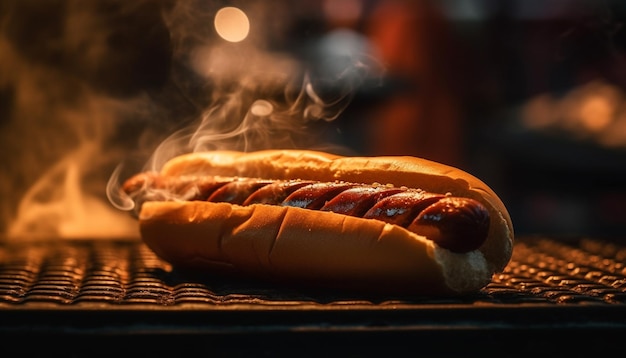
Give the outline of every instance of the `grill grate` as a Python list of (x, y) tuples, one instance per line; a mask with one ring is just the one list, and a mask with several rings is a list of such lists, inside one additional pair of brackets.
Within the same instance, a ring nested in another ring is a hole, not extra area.
[(624, 305), (626, 301), (626, 247), (614, 243), (588, 239), (561, 241), (548, 238), (524, 238), (517, 241), (512, 260), (503, 273), (495, 275), (491, 283), (477, 294), (468, 297), (437, 299), (424, 297), (375, 299), (319, 295), (264, 286), (255, 283), (225, 282), (215, 278), (200, 278), (178, 272), (159, 259), (139, 241), (121, 241), (97, 240), (48, 242), (0, 245), (0, 307), (12, 307), (40, 303), (54, 303), (60, 305), (108, 304), (112, 307), (136, 304), (159, 306), (173, 306), (189, 303), (211, 306), (235, 304), (268, 305), (326, 305), (351, 304), (379, 306), (393, 304), (490, 304), (497, 305), (520, 304), (579, 304)]
[(95, 240), (5, 244), (0, 246), (0, 335), (7, 341), (49, 342), (54, 339), (55, 344), (30, 344), (28, 350), (31, 355), (49, 356), (54, 353), (76, 357), (144, 356), (215, 355), (226, 357), (258, 356), (275, 357), (312, 357), (327, 356), (358, 357), (403, 356), (412, 351), (422, 357), (480, 355), (493, 351), (500, 357), (529, 357), (537, 354), (561, 356), (614, 355), (615, 344), (621, 340), (626, 329), (626, 246), (591, 239), (565, 240), (538, 237), (521, 239), (516, 242), (513, 259), (502, 274), (495, 275), (491, 283), (476, 295), (450, 298), (407, 297), (347, 297), (270, 287), (251, 282), (227, 282), (215, 277), (197, 277), (174, 270), (138, 241)]

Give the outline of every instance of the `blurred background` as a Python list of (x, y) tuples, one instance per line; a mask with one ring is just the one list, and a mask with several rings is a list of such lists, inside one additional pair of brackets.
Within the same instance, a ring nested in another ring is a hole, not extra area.
[(307, 0), (303, 1), (117, 0), (6, 0), (0, 3), (0, 160), (1, 231), (8, 236), (104, 237), (134, 235), (134, 225), (126, 213), (114, 208), (105, 190), (120, 162), (128, 173), (155, 166), (176, 153), (210, 149), (316, 148), (347, 155), (413, 155), (466, 169), (489, 184), (501, 197), (510, 211), (518, 235), (587, 236), (626, 239), (626, 109), (623, 104), (626, 81), (626, 2), (615, 0), (440, 0)]

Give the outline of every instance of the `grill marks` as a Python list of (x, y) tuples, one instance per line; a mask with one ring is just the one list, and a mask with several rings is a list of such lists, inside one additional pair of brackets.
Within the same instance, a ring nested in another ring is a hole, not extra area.
[(277, 202), (283, 202), (290, 194), (304, 186), (315, 183), (311, 181), (289, 180), (291, 181), (275, 181), (259, 188), (248, 196), (248, 198), (244, 201), (243, 205), (260, 204), (266, 204), (273, 205)]
[(455, 252), (468, 252), (479, 248), (486, 239), (489, 228), (489, 213), (481, 203), (472, 199), (425, 192), (417, 189), (401, 188), (382, 185), (371, 185), (341, 182), (321, 182), (301, 180), (273, 180), (242, 178), (210, 177), (197, 178), (192, 176), (163, 178), (155, 174), (144, 173), (129, 179), (123, 186), (123, 190), (138, 204), (147, 200), (194, 200), (216, 202), (225, 202), (245, 206), (255, 204), (275, 205), (325, 211), (369, 219), (374, 219), (400, 226), (434, 241), (440, 246)]
[(302, 187), (292, 193), (280, 204), (284, 206), (298, 207), (313, 210), (322, 210), (327, 202), (336, 197), (342, 192), (355, 186), (357, 184), (347, 183), (329, 183), (319, 182), (308, 185)]
[(212, 202), (226, 202), (239, 205), (242, 205), (250, 195), (259, 189), (271, 183), (271, 181), (263, 180), (234, 180), (236, 181), (229, 182), (219, 186), (212, 191), (210, 190), (200, 190), (205, 194), (209, 194), (206, 200)]
[(406, 190), (394, 194), (379, 201), (364, 214), (364, 218), (374, 219), (383, 217), (389, 219), (393, 223), (405, 227), (410, 224), (413, 219), (424, 209), (445, 197), (444, 195), (427, 193), (422, 191), (410, 191)]
[(359, 217), (372, 218), (378, 217), (380, 212), (375, 209), (376, 205), (382, 201), (385, 197), (404, 192), (399, 188), (391, 188), (383, 186), (357, 186), (346, 189), (334, 197), (327, 201), (321, 210), (337, 212)]

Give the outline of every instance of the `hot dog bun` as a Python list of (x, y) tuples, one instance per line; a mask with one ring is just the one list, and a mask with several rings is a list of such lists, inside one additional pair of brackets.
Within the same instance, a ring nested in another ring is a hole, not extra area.
[(488, 208), (491, 222), (487, 239), (479, 249), (466, 253), (454, 253), (440, 247), (430, 240), (400, 227), (379, 221), (305, 209), (257, 204), (244, 207), (226, 203), (196, 202), (145, 202), (139, 216), (141, 237), (159, 256), (176, 265), (251, 276), (282, 282), (291, 282), (382, 293), (405, 294), (443, 294), (474, 292), (485, 286), (495, 272), (502, 270), (510, 260), (513, 244), (513, 226), (507, 209), (497, 195), (482, 181), (459, 169), (416, 157), (344, 157), (323, 152), (302, 150), (265, 150), (250, 153), (223, 151), (192, 153), (173, 158), (162, 167), (161, 174), (165, 176), (198, 175), (242, 176), (275, 179), (299, 179), (390, 184), (422, 189), (426, 191), (476, 199)]

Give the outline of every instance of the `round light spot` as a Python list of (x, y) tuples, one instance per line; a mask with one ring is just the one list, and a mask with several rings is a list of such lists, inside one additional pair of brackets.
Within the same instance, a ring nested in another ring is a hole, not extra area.
[(215, 29), (220, 37), (229, 42), (239, 42), (245, 39), (249, 33), (250, 27), (249, 19), (243, 11), (234, 7), (223, 7), (216, 14), (214, 22)]

